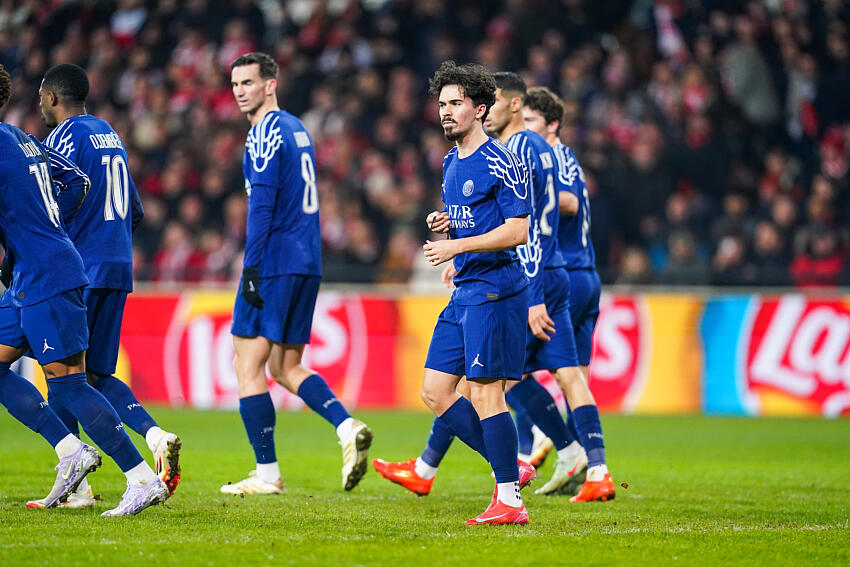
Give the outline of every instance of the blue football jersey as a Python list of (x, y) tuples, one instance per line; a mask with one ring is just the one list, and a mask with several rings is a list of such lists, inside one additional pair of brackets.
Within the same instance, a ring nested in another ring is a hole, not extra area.
[(573, 151), (565, 145), (559, 143), (552, 147), (556, 158), (558, 173), (557, 179), (558, 185), (558, 191), (568, 191), (578, 197), (579, 207), (577, 214), (573, 216), (561, 218), (558, 233), (559, 245), (568, 269), (595, 268), (595, 253), (590, 236), (590, 227), (591, 219), (590, 202), (583, 171)]
[(563, 267), (565, 263), (558, 246), (557, 235), (559, 221), (555, 180), (556, 173), (551, 148), (543, 137), (529, 130), (516, 132), (507, 142), (507, 148), (517, 155), (530, 172), (532, 217), (529, 228), (529, 238), (527, 244), (519, 246), (517, 250), (526, 274), (530, 278), (529, 306), (544, 303), (543, 269)]
[(22, 307), (34, 304), (87, 284), (83, 262), (63, 227), (60, 209), (55, 198), (48, 159), (40, 144), (16, 127), (0, 122), (0, 197), (0, 233), (14, 266), (12, 287), (4, 292), (1, 304)]
[(244, 267), (259, 267), (261, 278), (288, 274), (321, 275), (321, 244), (319, 207), (314, 150), (312, 140), (301, 121), (290, 113), (281, 110), (270, 112), (249, 131), (243, 162), (243, 169), (248, 202)]
[(84, 261), (91, 288), (100, 288), (132, 291), (133, 284), (132, 265), (132, 232), (143, 216), (140, 200), (128, 168), (128, 158), (123, 142), (107, 122), (91, 115), (86, 114), (69, 117), (58, 125), (44, 141), (46, 146), (76, 164), (91, 179), (91, 188), (74, 216), (65, 220), (67, 232)]
[[(443, 170), (442, 198), (450, 218), (449, 237), (453, 239), (482, 235), (504, 224), (506, 219), (527, 215), (531, 213), (527, 170), (514, 155), (494, 139), (490, 139), (469, 156), (459, 159), (456, 147), (451, 149), (444, 159)], [(453, 259), (456, 270), (454, 300), (460, 305), (476, 305), (513, 295), (523, 290), (528, 284), (514, 249), (493, 252), (460, 254)]]

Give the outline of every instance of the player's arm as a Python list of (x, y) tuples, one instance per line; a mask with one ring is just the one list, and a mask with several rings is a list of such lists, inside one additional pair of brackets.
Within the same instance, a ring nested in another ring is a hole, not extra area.
[(131, 186), (131, 230), (133, 234), (144, 217), (144, 212), (141, 200), (134, 186)]
[(527, 242), (529, 222), (528, 215), (505, 219), (503, 224), (484, 234), (451, 240), (427, 241), (423, 247), (426, 259), (435, 266), (443, 263), (462, 253), (479, 253), (494, 252), (509, 249)]
[(562, 216), (574, 216), (578, 213), (579, 207), (579, 201), (577, 196), (569, 190), (564, 188), (559, 193), (558, 199), (559, 203), (559, 214)]
[(574, 216), (578, 213), (580, 205), (578, 194), (583, 191), (584, 187), (583, 175), (580, 170), (578, 162), (571, 149), (560, 147), (558, 148), (553, 148), (558, 170), (558, 194), (559, 214), (562, 216)]
[(259, 293), (260, 278), (263, 256), (271, 229), (273, 218), (276, 193), (275, 187), (263, 184), (252, 185), (249, 201), (246, 229), (246, 242), (244, 255), (242, 281), (242, 295), (248, 303), (260, 309), (264, 307), (264, 301)]

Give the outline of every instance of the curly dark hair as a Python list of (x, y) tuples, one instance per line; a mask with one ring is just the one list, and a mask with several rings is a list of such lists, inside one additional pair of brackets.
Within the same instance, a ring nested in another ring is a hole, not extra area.
[(475, 106), (485, 105), (486, 109), (482, 121), (486, 117), (490, 108), (495, 102), (496, 83), (491, 72), (481, 65), (475, 64), (468, 64), (458, 65), (453, 61), (449, 60), (443, 62), (429, 82), (429, 95), (438, 96), (444, 86), (451, 85), (457, 85), (460, 89), (462, 94), (469, 97)]
[(2, 64), (0, 64), (0, 107), (4, 106), (11, 98), (12, 86), (11, 77)]
[(524, 101), (524, 105), (532, 110), (539, 111), (543, 116), (547, 125), (557, 121), (561, 122), (563, 117), (564, 109), (564, 105), (560, 98), (556, 94), (546, 87), (533, 87), (528, 90)]
[(237, 67), (255, 64), (259, 65), (259, 74), (262, 79), (277, 79), (279, 71), (279, 66), (275, 60), (268, 54), (260, 52), (253, 52), (240, 56), (231, 63), (231, 69)]

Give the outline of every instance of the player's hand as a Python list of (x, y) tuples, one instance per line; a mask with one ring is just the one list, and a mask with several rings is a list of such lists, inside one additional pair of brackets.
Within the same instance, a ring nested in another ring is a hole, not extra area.
[(260, 280), (258, 267), (247, 267), (243, 269), (241, 291), (243, 297), (245, 301), (256, 308), (261, 309), (264, 307), (264, 301), (259, 293), (259, 286)]
[(437, 233), (448, 233), (450, 226), (450, 220), (447, 212), (443, 212), (433, 211), (427, 216), (426, 221), (430, 230)]
[(530, 328), (535, 336), (539, 339), (546, 341), (551, 341), (549, 334), (555, 334), (554, 322), (549, 316), (545, 304), (540, 304), (529, 307), (528, 323)]
[(453, 277), (458, 273), (453, 263), (449, 263), (444, 269), (441, 275), (441, 280), (444, 285), (450, 290), (454, 288)]
[(454, 258), (459, 252), (459, 248), (456, 241), (452, 240), (439, 240), (437, 241), (427, 241), (423, 247), (425, 256), (431, 265), (436, 266)]
[(13, 278), (13, 270), (9, 263), (7, 254), (0, 265), (0, 280), (7, 290), (11, 287)]

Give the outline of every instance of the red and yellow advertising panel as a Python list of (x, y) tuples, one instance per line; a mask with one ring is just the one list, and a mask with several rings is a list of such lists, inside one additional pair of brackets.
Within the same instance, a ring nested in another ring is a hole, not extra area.
[[(424, 409), (419, 393), (424, 362), (433, 327), (448, 295), (405, 295), (398, 297), (329, 291), (320, 293), (315, 310), (311, 342), (305, 351), (304, 362), (325, 377), (340, 399), (350, 407)], [(117, 375), (130, 383), (140, 400), (171, 405), (201, 408), (235, 408), (238, 401), (230, 327), (233, 293), (218, 291), (187, 291), (179, 293), (133, 293), (127, 301), (121, 340), (121, 355)], [(699, 377), (701, 361), (694, 331), (702, 303), (690, 296), (664, 296), (604, 295), (597, 327), (591, 374), (591, 387), (602, 410), (632, 413), (677, 413), (699, 411)], [(301, 401), (268, 378), (277, 407), (295, 409), (302, 407)], [(558, 387), (546, 372), (538, 377), (563, 404)]]

